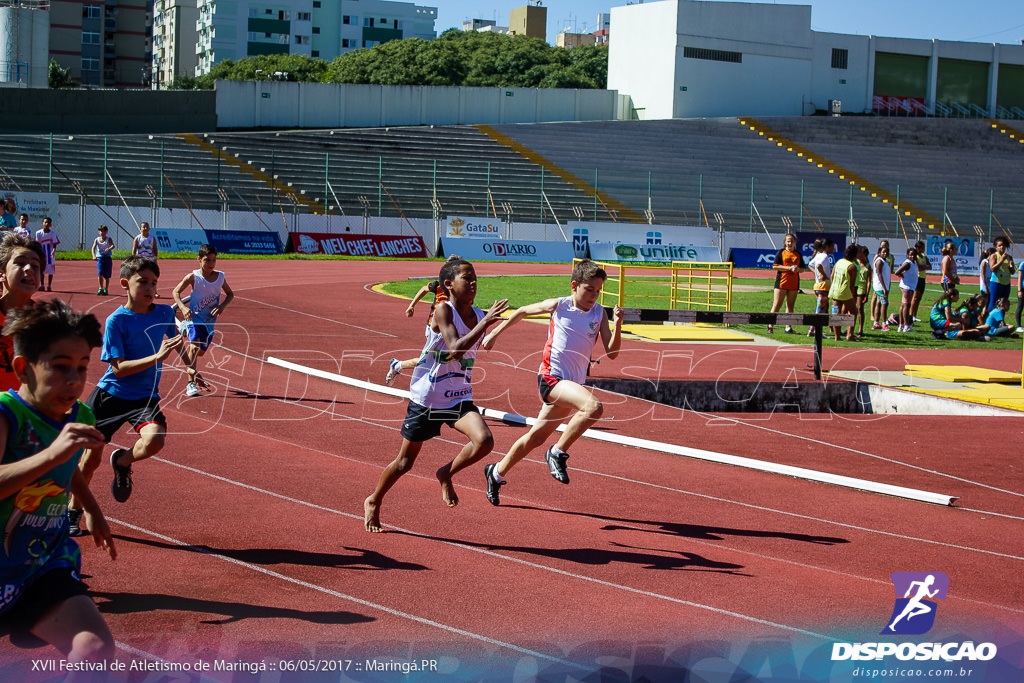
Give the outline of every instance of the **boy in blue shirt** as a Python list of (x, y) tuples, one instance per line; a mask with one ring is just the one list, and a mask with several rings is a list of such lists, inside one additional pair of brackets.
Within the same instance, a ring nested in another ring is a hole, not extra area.
[(81, 579), (81, 551), (70, 537), (68, 520), (64, 514), (69, 492), (78, 494), (97, 546), (105, 549), (113, 560), (116, 554), (110, 530), (77, 465), (80, 453), (86, 448), (102, 448), (103, 436), (93, 425), (92, 411), (78, 400), (85, 386), (92, 348), (101, 344), (99, 323), (91, 314), (77, 314), (55, 299), (12, 311), (3, 329), (14, 341), (13, 367), (21, 381), (21, 388), (0, 394), (0, 561), (0, 631), (19, 647), (37, 647), (45, 643), (52, 644), (71, 662), (110, 660), (114, 655), (114, 639)]
[[(131, 449), (115, 449), (109, 458), (114, 472), (111, 492), (116, 501), (125, 502), (132, 494), (132, 463), (154, 456), (163, 448), (166, 434), (166, 419), (159, 407), (159, 385), (162, 363), (174, 350), (182, 348), (183, 340), (176, 330), (174, 309), (168, 305), (155, 303), (159, 267), (153, 258), (132, 256), (123, 261), (120, 270), (120, 284), (127, 292), (127, 302), (107, 318), (100, 359), (110, 364), (87, 401), (96, 418), (96, 425), (107, 444), (124, 423), (130, 423), (140, 437)], [(88, 450), (80, 463), (85, 480), (89, 482), (102, 457), (103, 447)], [(74, 500), (69, 511), (74, 527), (80, 514)]]

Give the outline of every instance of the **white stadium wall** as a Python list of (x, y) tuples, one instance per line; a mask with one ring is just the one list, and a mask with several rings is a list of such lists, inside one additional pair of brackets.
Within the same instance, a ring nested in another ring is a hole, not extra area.
[(612, 8), (611, 13), (614, 38), (609, 44), (608, 73), (608, 88), (629, 94), (639, 119), (661, 119), (674, 117), (674, 97), (677, 41), (675, 29), (678, 10), (676, 2), (655, 2)]
[(528, 88), (491, 88), (322, 84), (261, 81), (218, 81), (216, 85), (217, 126), (222, 129), (279, 128), (330, 128), (417, 125), (493, 124), (565, 121), (615, 120), (623, 109), (620, 95), (613, 90), (583, 90)]
[[(871, 39), (865, 36), (829, 33), (814, 33), (814, 40), (810, 100), (816, 110), (828, 110), (829, 101), (839, 100), (842, 112), (860, 113), (870, 111), (872, 102), (872, 83), (868, 76), (873, 57), (873, 45)], [(833, 49), (847, 50), (847, 69), (832, 68)]]

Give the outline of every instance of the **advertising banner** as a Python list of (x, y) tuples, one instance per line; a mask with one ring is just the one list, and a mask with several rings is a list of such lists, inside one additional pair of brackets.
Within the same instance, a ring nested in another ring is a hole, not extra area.
[(276, 232), (256, 231), (206, 230), (208, 243), (215, 247), (219, 253), (228, 254), (246, 254), (269, 255), (282, 253), (282, 248)]
[[(658, 224), (637, 224), (627, 223), (579, 221), (571, 220), (566, 225), (572, 235), (585, 235), (591, 244), (596, 241), (614, 243), (624, 241), (629, 243), (666, 244), (688, 245), (693, 244), (714, 245), (717, 240), (717, 231), (711, 228), (700, 226), (678, 226)], [(721, 259), (717, 256), (716, 261)]]
[[(959, 276), (980, 274), (979, 258), (975, 252), (977, 239), (968, 237), (956, 237), (928, 236), (926, 243), (926, 253), (932, 265), (930, 272), (935, 273), (941, 273), (942, 248), (948, 244), (954, 247), (954, 256)], [(900, 253), (893, 253), (898, 262), (902, 261)]]
[[(158, 252), (197, 252), (200, 246), (208, 242), (207, 232), (203, 230), (171, 229), (156, 229), (152, 232), (156, 235)], [(124, 248), (130, 248), (132, 244), (126, 244)]]
[(385, 257), (394, 258), (424, 258), (428, 255), (421, 236), (332, 234), (328, 233), (292, 233), (291, 238), (296, 252), (306, 254), (318, 254)]
[(732, 248), (730, 256), (731, 260), (735, 268), (751, 269), (755, 268), (764, 269), (771, 269), (774, 262), (777, 251), (768, 249), (742, 248)]
[(483, 240), (471, 240), (442, 238), (442, 247), (445, 255), (456, 254), (470, 261), (479, 260), (489, 260), (519, 262), (551, 262), (570, 263), (573, 258), (573, 245), (564, 241), (552, 242), (539, 241)]
[(597, 261), (642, 262), (650, 262), (665, 263), (674, 261), (695, 262), (720, 262), (721, 258), (717, 247), (705, 245), (637, 244), (618, 244), (590, 241), (589, 246), (591, 258)]
[(59, 210), (59, 195), (55, 193), (38, 193), (5, 191), (0, 193), (0, 198), (4, 203), (8, 213), (13, 214), (15, 221), (22, 212), (28, 214), (32, 231), (39, 229), (42, 218), (48, 216), (52, 217), (56, 222)]
[(503, 222), (495, 218), (459, 216), (449, 216), (444, 224), (444, 232), (443, 237), (454, 238), (466, 237), (477, 238), (500, 239)]

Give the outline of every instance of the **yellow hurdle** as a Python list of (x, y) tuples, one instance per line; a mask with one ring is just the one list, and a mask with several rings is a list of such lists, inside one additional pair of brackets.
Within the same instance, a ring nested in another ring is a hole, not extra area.
[[(601, 293), (600, 302), (602, 306), (618, 305), (622, 307), (679, 310), (731, 310), (732, 300), (733, 265), (729, 263), (675, 261), (665, 264), (599, 262), (595, 262), (606, 271), (608, 277)], [(574, 259), (573, 266), (582, 259)]]

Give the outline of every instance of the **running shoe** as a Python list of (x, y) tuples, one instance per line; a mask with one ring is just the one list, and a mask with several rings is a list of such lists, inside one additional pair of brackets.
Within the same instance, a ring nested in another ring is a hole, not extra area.
[(785, 331), (785, 333), (790, 334), (796, 334), (796, 331), (790, 326), (786, 326)]
[(566, 467), (566, 461), (569, 456), (568, 454), (556, 455), (552, 452), (554, 447), (550, 447), (545, 454), (545, 460), (548, 465), (550, 473), (555, 479), (564, 484), (569, 484), (569, 478)]
[(881, 330), (885, 332), (886, 332), (890, 331), (890, 328), (888, 324), (885, 324), (881, 325)]
[(880, 330), (882, 329), (882, 325), (881, 325), (876, 322), (874, 324), (873, 322), (871, 329), (874, 330)]
[(188, 381), (186, 388), (186, 396), (191, 397), (199, 396), (201, 392), (195, 381)]
[(97, 290), (97, 295), (102, 295), (104, 294), (104, 290), (101, 288)]
[(1024, 327), (1018, 326), (1015, 330), (1016, 333), (1020, 333), (1024, 332)]
[(87, 535), (88, 531), (81, 528), (80, 523), (84, 511), (81, 509), (76, 509), (68, 507), (66, 514), (69, 521), (69, 535), (72, 537), (78, 537)]
[(773, 334), (774, 332), (774, 330), (773, 325), (769, 324), (768, 326), (767, 324), (767, 333), (769, 334)]
[(132, 491), (132, 469), (131, 465), (123, 466), (117, 464), (117, 460), (122, 453), (127, 453), (127, 449), (116, 449), (111, 453), (110, 460), (114, 473), (114, 477), (111, 486), (111, 491), (112, 495), (117, 502), (126, 502), (131, 495)]
[(385, 378), (385, 385), (390, 386), (397, 375), (401, 374), (401, 362), (393, 358), (390, 361), (390, 366)]
[(493, 474), (496, 464), (489, 464), (484, 467), (486, 482), (486, 495), (487, 499), (493, 506), (500, 506), (499, 492), (500, 494), (500, 487), (506, 484), (506, 481), (499, 482), (494, 479)]

